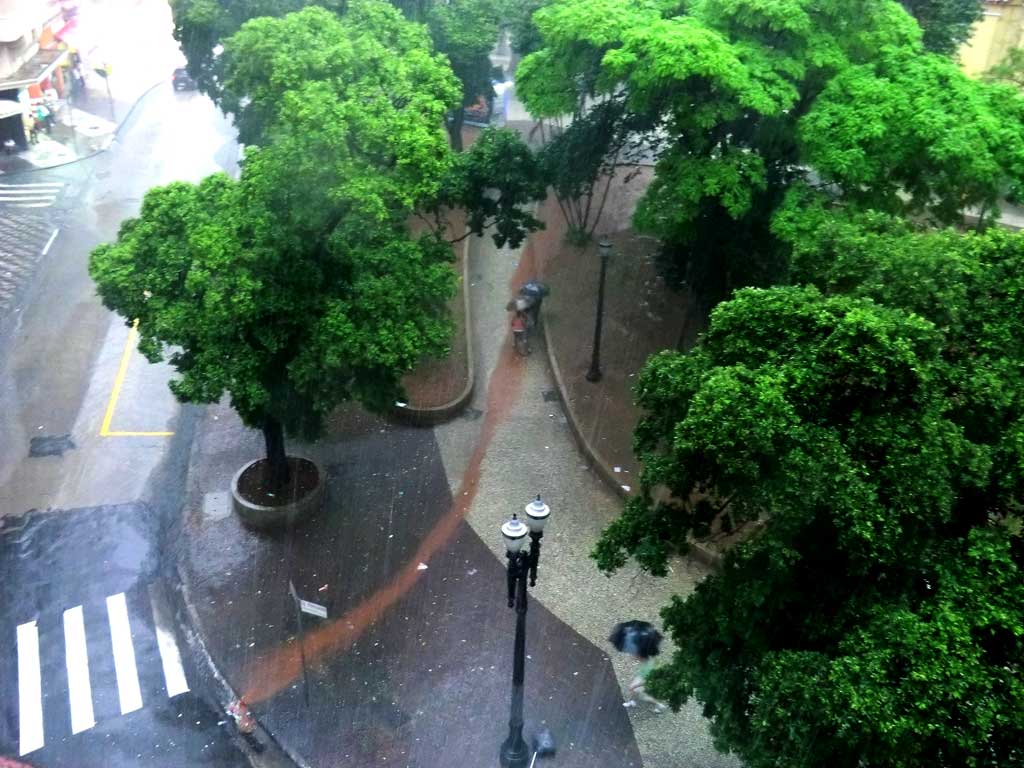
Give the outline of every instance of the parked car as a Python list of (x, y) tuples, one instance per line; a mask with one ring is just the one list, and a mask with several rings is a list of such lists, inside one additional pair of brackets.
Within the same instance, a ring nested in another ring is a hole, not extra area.
[(179, 91), (184, 90), (196, 90), (197, 84), (189, 74), (185, 67), (175, 69), (172, 80), (174, 89)]

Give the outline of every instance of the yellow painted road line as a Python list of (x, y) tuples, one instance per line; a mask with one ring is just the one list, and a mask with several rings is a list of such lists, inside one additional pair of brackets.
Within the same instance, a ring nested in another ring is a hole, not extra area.
[(128, 369), (135, 340), (138, 334), (137, 330), (139, 321), (135, 318), (127, 338), (114, 384), (99, 434), (103, 437), (162, 437), (173, 436), (173, 432), (160, 431), (154, 432), (128, 431), (111, 431), (111, 425), (125, 377)]
[(173, 436), (175, 433), (171, 431), (157, 431), (153, 432), (135, 431), (109, 431), (105, 433), (101, 433), (101, 436), (108, 437), (166, 437)]

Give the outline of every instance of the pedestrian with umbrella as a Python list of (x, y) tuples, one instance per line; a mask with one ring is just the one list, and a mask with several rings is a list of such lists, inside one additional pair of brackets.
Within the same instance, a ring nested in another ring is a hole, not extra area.
[(531, 330), (538, 324), (542, 301), (550, 292), (547, 285), (535, 280), (530, 280), (522, 285), (519, 289), (517, 303), (521, 305), (520, 309), (525, 311), (528, 325)]
[(660, 643), (663, 636), (649, 622), (634, 620), (615, 625), (609, 639), (615, 649), (633, 656), (639, 663), (636, 673), (629, 686), (629, 697), (622, 706), (629, 708), (637, 706), (637, 699), (653, 704), (656, 713), (663, 713), (669, 708), (666, 704), (653, 698), (645, 690), (646, 678), (654, 667), (654, 657), (660, 653)]

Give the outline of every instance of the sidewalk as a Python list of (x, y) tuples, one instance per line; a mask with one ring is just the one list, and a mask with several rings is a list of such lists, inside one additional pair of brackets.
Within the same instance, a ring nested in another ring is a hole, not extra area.
[[(464, 520), (467, 495), (452, 495), (438, 442), (431, 430), (390, 425), (350, 407), (338, 412), (328, 439), (302, 452), (320, 461), (328, 473), (327, 499), (320, 517), (289, 535), (257, 536), (241, 528), (218, 495), (238, 464), (259, 452), (259, 437), (242, 428), (225, 407), (210, 408), (195, 443), (186, 504), (184, 578), (200, 634), (217, 667), (238, 694), (244, 695), (264, 727), (300, 765), (406, 765), (411, 766), (492, 765), (507, 728), (513, 613), (506, 608), (503, 567)], [(603, 654), (535, 599), (529, 614), (528, 733), (543, 723), (560, 736), (559, 766), (641, 766), (615, 674)], [(308, 707), (293, 603), (287, 593), (290, 578), (301, 597), (327, 606), (329, 620), (308, 618), (302, 652), (308, 666)], [(557, 559), (557, 535), (550, 556)]]
[(54, 167), (72, 162), (105, 149), (113, 138), (117, 126), (107, 120), (67, 106), (62, 106), (55, 118), (56, 122), (49, 133), (40, 130), (36, 143), (29, 143), (27, 148), (11, 154), (0, 154), (0, 173), (9, 174)]
[[(543, 214), (548, 226), (519, 250), (497, 249), (489, 238), (470, 239), (464, 290), (468, 293), (470, 370), (476, 379), (470, 402), (461, 415), (427, 430), (373, 418), (354, 406), (338, 410), (325, 440), (291, 450), (318, 460), (328, 473), (326, 502), (320, 516), (289, 533), (261, 537), (242, 528), (228, 510), (226, 488), (236, 467), (261, 452), (260, 436), (245, 429), (224, 405), (208, 409), (194, 444), (182, 525), (183, 551), (179, 566), (194, 628), (227, 685), (222, 695), (245, 695), (264, 730), (300, 765), (490, 766), (506, 733), (514, 615), (505, 605), (504, 549), (497, 528), (539, 491), (553, 508), (527, 622), (526, 735), (548, 726), (558, 742), (557, 766), (736, 768), (738, 761), (714, 749), (697, 701), (678, 713), (655, 715), (649, 708), (623, 709), (622, 698), (634, 672), (634, 661), (612, 651), (606, 639), (613, 623), (634, 617), (656, 621), (673, 594), (687, 595), (708, 572), (697, 560), (676, 560), (667, 579), (656, 579), (629, 565), (609, 580), (597, 571), (589, 554), (602, 529), (621, 512), (622, 485), (637, 485), (630, 444), (637, 413), (632, 404), (632, 377), (649, 352), (691, 340), (696, 331), (682, 301), (658, 285), (649, 261), (653, 244), (628, 231), (629, 216), (642, 184), (614, 188), (600, 232), (611, 232), (617, 249), (610, 268), (603, 355), (605, 378), (598, 386), (582, 380), (593, 331), (594, 254), (564, 247), (563, 223), (553, 203)], [(540, 342), (525, 360), (511, 353), (504, 305), (520, 283), (533, 276), (553, 286), (544, 311), (551, 356)], [(300, 649), (289, 578), (303, 598), (327, 606), (328, 620), (305, 617), (306, 633)], [(434, 363), (420, 382), (460, 380), (462, 360)], [(531, 126), (515, 111), (509, 125), (528, 134)], [(576, 447), (582, 435), (588, 437), (592, 461)]]
[[(544, 305), (544, 329), (550, 361), (578, 443), (607, 484), (623, 498), (639, 491), (639, 467), (632, 449), (632, 435), (641, 412), (634, 405), (633, 386), (646, 359), (659, 351), (693, 344), (700, 327), (700, 318), (692, 310), (688, 294), (669, 291), (655, 269), (656, 240), (633, 232), (630, 220), (636, 204), (652, 174), (649, 168), (641, 168), (638, 177), (633, 167), (621, 167), (612, 182), (608, 201), (592, 241), (582, 248), (566, 242), (566, 224), (553, 198), (548, 200), (540, 213), (548, 227), (530, 238), (528, 254), (536, 258), (538, 274), (552, 290)], [(601, 380), (595, 383), (585, 379), (592, 357), (600, 261), (596, 243), (605, 234), (613, 246), (607, 269), (600, 358)]]
[[(498, 746), (506, 735), (514, 615), (505, 605), (504, 555), (497, 527), (539, 491), (554, 509), (528, 618), (525, 733), (548, 726), (559, 743), (557, 766), (603, 767), (735, 766), (734, 759), (715, 753), (696, 702), (677, 714), (655, 715), (649, 708), (623, 709), (623, 691), (633, 673), (633, 663), (619, 654), (610, 657), (606, 637), (613, 623), (629, 618), (653, 619), (672, 594), (688, 594), (707, 571), (694, 561), (677, 561), (669, 579), (655, 579), (628, 568), (610, 580), (598, 573), (588, 555), (602, 528), (616, 516), (621, 504), (580, 458), (542, 353), (519, 359), (509, 348), (504, 305), (513, 288), (536, 271), (528, 251), (497, 250), (488, 237), (471, 241), (469, 276), (476, 390), (464, 415), (430, 430), (387, 423), (350, 406), (339, 410), (324, 441), (291, 450), (318, 460), (327, 472), (327, 498), (321, 516), (290, 533), (263, 536), (247, 532), (227, 510), (226, 488), (234, 470), (261, 450), (260, 436), (243, 428), (224, 405), (208, 409), (194, 444), (184, 512), (182, 573), (195, 627), (214, 663), (236, 694), (244, 695), (264, 728), (300, 765), (400, 765), (414, 766), (495, 765)], [(303, 598), (327, 606), (327, 621), (306, 617), (307, 630), (300, 652), (289, 578)], [(307, 663), (309, 707), (305, 701), (302, 655)]]

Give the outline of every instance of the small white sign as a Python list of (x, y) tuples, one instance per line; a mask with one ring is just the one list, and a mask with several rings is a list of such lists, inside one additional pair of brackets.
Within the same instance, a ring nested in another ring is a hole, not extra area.
[(299, 601), (301, 611), (320, 618), (327, 619), (327, 610), (325, 606), (301, 599)]

